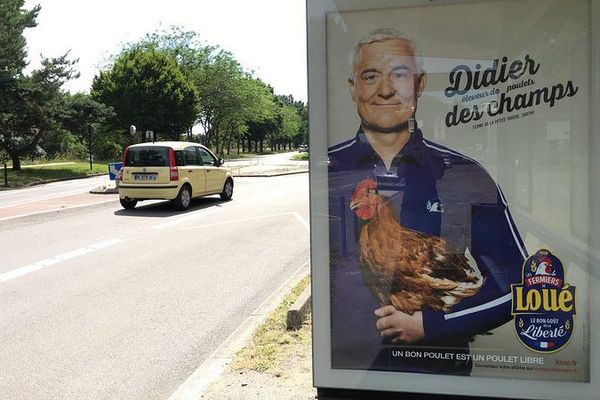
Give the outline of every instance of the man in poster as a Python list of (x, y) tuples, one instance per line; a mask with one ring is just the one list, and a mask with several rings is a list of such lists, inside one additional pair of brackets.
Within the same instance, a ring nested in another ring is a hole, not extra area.
[(469, 357), (469, 342), (475, 335), (485, 333), (511, 320), (510, 284), (520, 281), (521, 266), (527, 254), (499, 187), (478, 163), (456, 152), (425, 139), (415, 122), (418, 98), (424, 91), (427, 79), (412, 41), (392, 29), (380, 29), (363, 38), (354, 49), (349, 89), (360, 119), (360, 127), (355, 138), (329, 148), (332, 368), (383, 370), (468, 375), (473, 365)]

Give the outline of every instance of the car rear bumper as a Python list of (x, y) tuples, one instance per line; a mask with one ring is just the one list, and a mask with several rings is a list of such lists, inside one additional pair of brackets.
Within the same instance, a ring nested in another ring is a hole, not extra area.
[(119, 198), (140, 199), (162, 199), (171, 200), (177, 197), (179, 190), (179, 185), (135, 185), (121, 184), (119, 187)]

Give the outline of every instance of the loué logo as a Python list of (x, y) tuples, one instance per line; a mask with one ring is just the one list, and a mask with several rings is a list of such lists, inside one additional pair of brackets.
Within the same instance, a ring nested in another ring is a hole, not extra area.
[(525, 346), (534, 351), (547, 353), (558, 351), (567, 344), (573, 333), (573, 318), (576, 314), (576, 288), (564, 283), (565, 272), (561, 261), (548, 250), (543, 249), (527, 259), (523, 265), (523, 279), (521, 284), (512, 284), (512, 313), (515, 318), (515, 326), (518, 338)]

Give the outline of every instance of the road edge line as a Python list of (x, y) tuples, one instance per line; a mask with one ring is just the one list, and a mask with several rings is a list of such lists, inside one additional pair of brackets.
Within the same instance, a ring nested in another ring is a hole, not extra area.
[(216, 350), (202, 363), (167, 400), (199, 400), (202, 395), (208, 386), (219, 377), (232, 360), (235, 354), (244, 347), (256, 329), (264, 320), (270, 312), (276, 309), (286, 295), (305, 277), (309, 274), (310, 270), (308, 261), (299, 268), (255, 310), (251, 314)]

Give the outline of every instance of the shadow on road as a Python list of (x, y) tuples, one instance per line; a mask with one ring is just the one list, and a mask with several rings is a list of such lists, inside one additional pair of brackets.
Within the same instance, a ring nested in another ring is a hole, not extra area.
[(217, 197), (202, 197), (204, 198), (193, 199), (190, 208), (185, 211), (176, 210), (170, 201), (163, 201), (150, 203), (144, 205), (142, 202), (138, 203), (137, 207), (131, 210), (122, 209), (115, 211), (115, 215), (119, 216), (138, 217), (165, 218), (179, 215), (183, 215), (200, 210), (215, 207), (220, 207), (220, 205), (227, 202)]

